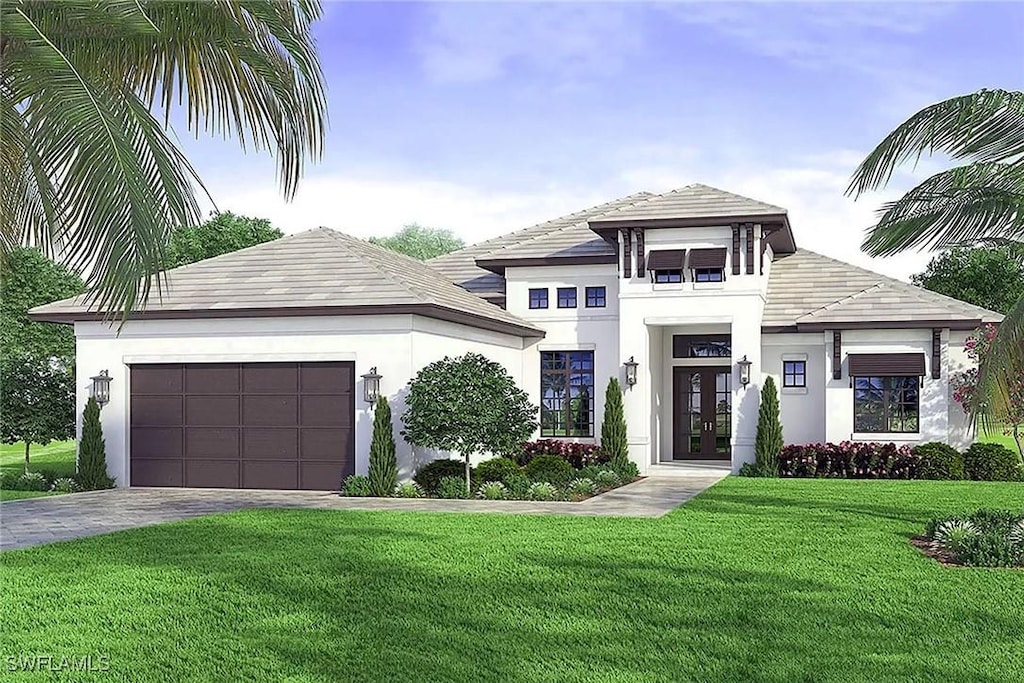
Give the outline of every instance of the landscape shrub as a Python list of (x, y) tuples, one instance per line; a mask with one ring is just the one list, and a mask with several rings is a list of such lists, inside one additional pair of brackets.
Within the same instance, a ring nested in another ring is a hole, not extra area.
[(1024, 567), (1024, 512), (981, 509), (972, 514), (933, 519), (928, 523), (926, 534), (934, 548), (944, 550), (952, 555), (957, 562), (970, 566), (989, 567)]
[(465, 499), (469, 497), (466, 487), (465, 478), (457, 476), (446, 476), (441, 479), (436, 492), (436, 497), (444, 499)]
[(584, 498), (594, 495), (599, 491), (598, 487), (595, 482), (590, 479), (582, 478), (575, 478), (566, 485), (565, 489), (568, 496), (575, 499)]
[(509, 458), (500, 457), (487, 460), (480, 463), (476, 468), (476, 480), (480, 482), (501, 482), (507, 486), (510, 479), (516, 475), (522, 474), (522, 469), (515, 461)]
[(523, 443), (520, 450), (514, 456), (515, 461), (521, 466), (526, 466), (533, 458), (543, 455), (560, 457), (568, 462), (572, 468), (578, 469), (591, 465), (595, 465), (607, 462), (609, 458), (598, 445), (551, 439), (542, 439), (535, 441)]
[(941, 480), (956, 480), (964, 478), (964, 457), (958, 450), (947, 444), (939, 442), (931, 442), (913, 447), (912, 452), (919, 459), (916, 470), (916, 478), (920, 479)]
[(601, 451), (611, 462), (620, 463), (628, 460), (627, 424), (625, 419), (621, 385), (616, 377), (612, 377), (609, 381), (607, 386), (601, 432)]
[(738, 476), (745, 477), (750, 477), (754, 478), (759, 477), (767, 477), (771, 478), (778, 477), (778, 472), (774, 472), (760, 467), (754, 462), (745, 462), (738, 471)]
[(99, 406), (94, 397), (90, 397), (84, 410), (83, 418), (82, 435), (78, 451), (78, 472), (76, 478), (80, 486), (85, 490), (109, 489), (114, 486), (114, 479), (108, 475), (105, 454), (105, 444), (99, 414)]
[(394, 496), (400, 498), (422, 498), (424, 495), (423, 491), (419, 485), (413, 481), (408, 481), (397, 484), (394, 492)]
[(498, 481), (486, 481), (477, 489), (477, 497), (486, 500), (503, 500), (507, 498), (507, 490), (504, 484)]
[(372, 491), (368, 477), (361, 475), (350, 475), (342, 482), (342, 495), (349, 497), (372, 497)]
[(398, 474), (391, 410), (388, 401), (383, 395), (377, 399), (374, 409), (374, 418), (369, 455), (368, 473), (371, 495), (378, 497), (384, 497), (392, 495), (397, 484)]
[(790, 477), (866, 478), (871, 479), (916, 479), (917, 465), (920, 459), (909, 446), (897, 446), (891, 443), (858, 443), (846, 441), (839, 444), (828, 443), (822, 444), (792, 445), (784, 447), (779, 458), (779, 477)]
[(987, 481), (1021, 481), (1024, 477), (1018, 456), (1001, 444), (977, 442), (971, 445), (964, 454), (964, 472), (967, 478), (974, 480)]
[(779, 467), (779, 455), (784, 446), (780, 417), (778, 395), (774, 379), (769, 375), (764, 381), (760, 398), (755, 446), (755, 463), (757, 468), (762, 476), (777, 476)]
[(13, 490), (14, 487), (19, 476), (17, 473), (7, 470), (0, 470), (0, 489), (7, 490)]
[[(447, 477), (464, 477), (464, 462), (452, 459), (441, 459), (432, 461), (421, 467), (414, 477), (414, 481), (429, 495), (435, 495), (440, 487), (441, 480)], [(463, 488), (465, 488), (465, 482), (463, 478)]]
[(622, 483), (629, 483), (639, 478), (640, 474), (638, 467), (633, 461), (627, 459), (609, 463), (608, 468), (615, 472), (618, 476)]
[(531, 484), (528, 490), (527, 496), (530, 500), (541, 501), (549, 501), (557, 499), (558, 495), (558, 491), (555, 486), (547, 482), (536, 482)]
[(59, 477), (54, 479), (50, 486), (50, 491), (61, 493), (73, 493), (82, 490), (77, 481), (69, 477)]
[(38, 472), (28, 472), (20, 475), (15, 483), (14, 489), (22, 491), (45, 491), (49, 490), (49, 484), (43, 474)]
[(507, 479), (505, 483), (508, 490), (508, 494), (510, 498), (518, 500), (523, 500), (528, 498), (528, 493), (532, 483), (528, 477), (520, 471)]
[(556, 455), (537, 455), (525, 467), (525, 473), (533, 482), (547, 482), (557, 486), (563, 485), (572, 477), (573, 470), (568, 461)]

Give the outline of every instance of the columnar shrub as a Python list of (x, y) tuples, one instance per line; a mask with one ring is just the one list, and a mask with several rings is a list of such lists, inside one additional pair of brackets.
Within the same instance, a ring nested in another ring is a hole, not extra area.
[(391, 412), (388, 401), (384, 396), (380, 396), (375, 404), (373, 429), (369, 455), (368, 476), (370, 485), (371, 495), (379, 497), (391, 496), (397, 484), (398, 475)]
[(932, 442), (913, 447), (913, 454), (920, 458), (917, 465), (916, 478), (940, 480), (964, 479), (964, 463), (963, 456), (958, 450), (947, 444), (939, 442)]
[(625, 420), (621, 387), (617, 378), (613, 377), (609, 379), (606, 391), (604, 414), (601, 431), (601, 450), (610, 461), (620, 463), (628, 459), (627, 425)]
[(105, 445), (100, 418), (100, 411), (99, 406), (95, 399), (90, 397), (86, 405), (83, 416), (82, 437), (79, 444), (77, 481), (84, 490), (106, 489), (114, 486), (114, 480), (108, 475), (105, 456)]
[(515, 461), (522, 466), (526, 465), (535, 457), (539, 455), (551, 455), (563, 458), (574, 468), (578, 469), (606, 462), (610, 459), (600, 446), (592, 444), (582, 443), (552, 439), (542, 439), (537, 441), (525, 442), (514, 456)]
[(778, 459), (784, 445), (783, 440), (782, 427), (779, 416), (779, 404), (776, 386), (773, 378), (769, 375), (765, 380), (762, 388), (759, 409), (757, 431), (755, 445), (755, 462), (760, 473), (773, 475), (778, 473), (779, 465)]
[(964, 455), (964, 469), (966, 477), (973, 480), (992, 481), (1019, 481), (1024, 479), (1024, 475), (1018, 458), (1011, 450), (999, 444), (978, 442), (971, 445)]
[(542, 455), (534, 458), (525, 466), (525, 474), (534, 482), (547, 482), (557, 486), (563, 485), (572, 475), (572, 468), (567, 461), (559, 457)]

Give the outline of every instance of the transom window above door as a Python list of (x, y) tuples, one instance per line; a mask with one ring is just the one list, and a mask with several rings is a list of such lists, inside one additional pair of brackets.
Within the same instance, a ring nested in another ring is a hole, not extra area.
[(730, 335), (673, 335), (672, 343), (673, 351), (673, 358), (730, 358), (732, 354)]

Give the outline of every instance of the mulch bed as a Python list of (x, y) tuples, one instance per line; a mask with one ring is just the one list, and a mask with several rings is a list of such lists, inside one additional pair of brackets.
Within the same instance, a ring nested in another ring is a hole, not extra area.
[[(942, 549), (933, 547), (931, 540), (924, 536), (915, 536), (910, 539), (910, 543), (926, 556), (937, 561), (942, 565), (947, 567), (970, 568), (978, 568), (958, 562), (951, 553)], [(1019, 571), (1024, 571), (1024, 567), (999, 567), (999, 569), (1011, 569)]]

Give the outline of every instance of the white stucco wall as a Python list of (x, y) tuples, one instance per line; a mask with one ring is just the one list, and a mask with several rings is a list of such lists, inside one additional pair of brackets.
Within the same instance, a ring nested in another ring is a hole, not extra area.
[(136, 363), (237, 362), (280, 361), (354, 361), (357, 379), (356, 414), (356, 473), (365, 473), (372, 428), (372, 412), (362, 398), (362, 385), (358, 377), (375, 365), (382, 376), (381, 391), (392, 401), (398, 457), (402, 476), (411, 476), (415, 460), (411, 449), (399, 435), (406, 383), (423, 366), (442, 357), (476, 351), (503, 365), (518, 383), (522, 378), (522, 338), (413, 315), (318, 317), (189, 320), (140, 320), (129, 322), (121, 332), (102, 323), (76, 323), (78, 419), (90, 393), (89, 377), (106, 368), (112, 376), (111, 397), (101, 414), (106, 444), (109, 473), (123, 486), (128, 484), (128, 434), (130, 384), (129, 365)]
[[(825, 368), (825, 356), (826, 350), (824, 333), (787, 334), (767, 334), (762, 337), (762, 365), (764, 375), (773, 377), (779, 392), (780, 414), (785, 444), (798, 444), (822, 442), (826, 440), (826, 413), (825, 390), (827, 379)], [(806, 388), (783, 388), (783, 364), (784, 360), (802, 360), (806, 362)]]

